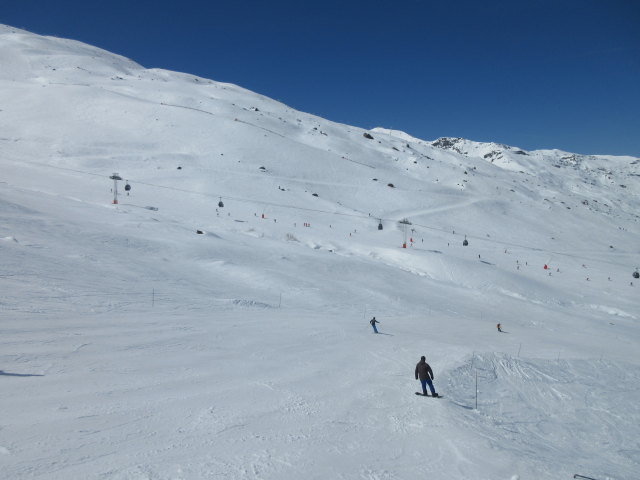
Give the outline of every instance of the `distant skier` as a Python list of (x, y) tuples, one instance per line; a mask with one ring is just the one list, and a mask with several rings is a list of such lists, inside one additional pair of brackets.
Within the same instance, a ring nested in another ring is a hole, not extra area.
[(437, 397), (438, 395), (435, 391), (432, 381), (434, 377), (433, 372), (430, 366), (426, 362), (425, 356), (422, 356), (420, 362), (416, 365), (415, 372), (415, 379), (420, 380), (422, 387), (423, 395), (428, 396), (426, 388), (427, 384), (430, 390), (433, 397)]
[(376, 327), (376, 323), (380, 323), (380, 322), (376, 320), (375, 316), (370, 320), (369, 324), (370, 323), (373, 329), (374, 333), (378, 334), (379, 333)]
[(498, 322), (497, 327), (498, 332), (502, 332), (501, 325), (501, 323), (499, 323)]

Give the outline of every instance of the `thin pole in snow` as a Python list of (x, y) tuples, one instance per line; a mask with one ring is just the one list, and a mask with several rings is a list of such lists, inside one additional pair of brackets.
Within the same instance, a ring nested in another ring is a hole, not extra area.
[(478, 392), (477, 373), (477, 369), (475, 372), (475, 407), (476, 411), (478, 407), (477, 405), (478, 401)]
[(520, 352), (522, 344), (521, 342), (519, 345), (518, 355), (517, 353), (518, 358), (520, 356)]
[(576, 479), (596, 480), (595, 478), (584, 476), (578, 474), (574, 474), (573, 478)]

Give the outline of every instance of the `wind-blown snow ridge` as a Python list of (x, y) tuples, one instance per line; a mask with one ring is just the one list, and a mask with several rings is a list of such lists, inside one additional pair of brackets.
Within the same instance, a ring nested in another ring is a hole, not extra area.
[[(3, 326), (0, 382), (2, 476), (8, 478), (59, 478), (404, 479), (424, 477), (473, 480), (570, 478), (575, 472), (599, 479), (630, 479), (638, 468), (638, 321), (640, 281), (632, 276), (640, 264), (640, 160), (630, 157), (578, 155), (554, 150), (525, 151), (516, 147), (452, 138), (425, 141), (395, 130), (346, 126), (302, 112), (238, 86), (160, 69), (147, 69), (126, 58), (75, 41), (41, 36), (0, 24), (0, 302)], [(426, 354), (442, 399), (415, 397), (414, 365)], [(367, 320), (376, 315), (380, 334), (373, 335)], [(113, 172), (122, 176), (115, 198)]]

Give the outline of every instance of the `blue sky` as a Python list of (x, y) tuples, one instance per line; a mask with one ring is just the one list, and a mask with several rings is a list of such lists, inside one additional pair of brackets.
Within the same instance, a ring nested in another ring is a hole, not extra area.
[(151, 1), (23, 0), (0, 3), (0, 22), (37, 33), (76, 39), (128, 57), (145, 66), (186, 72), (219, 81), (230, 82), (281, 101), (294, 108), (332, 120), (365, 128), (380, 126), (397, 129), (427, 140), (445, 136), (458, 136), (480, 141), (494, 141), (527, 149), (552, 148), (587, 154), (622, 154), (640, 156), (640, 0), (536, 0), (482, 1), (372, 0), (312, 1), (204, 0), (173, 2)]

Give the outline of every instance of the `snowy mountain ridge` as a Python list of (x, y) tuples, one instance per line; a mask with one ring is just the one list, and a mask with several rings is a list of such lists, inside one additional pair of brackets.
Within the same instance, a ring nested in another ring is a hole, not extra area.
[[(426, 141), (392, 129), (346, 126), (292, 108), (242, 87), (160, 69), (146, 69), (127, 58), (75, 41), (41, 36), (0, 24), (0, 301), (3, 328), (0, 379), (5, 385), (0, 396), (0, 477), (11, 478), (208, 479), (411, 479), (423, 476), (462, 480), (571, 478), (576, 472), (600, 480), (632, 479), (638, 467), (640, 417), (638, 352), (640, 305), (634, 273), (640, 265), (640, 160), (630, 157), (580, 155), (554, 150), (525, 151), (515, 147), (450, 137)], [(418, 397), (413, 367), (426, 354), (442, 399)], [(373, 335), (367, 320), (376, 315), (381, 335)]]

